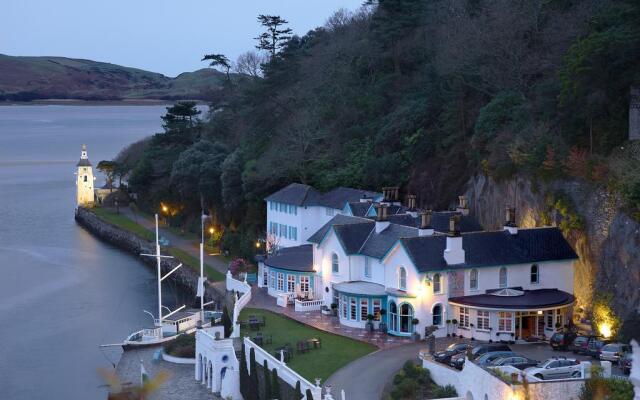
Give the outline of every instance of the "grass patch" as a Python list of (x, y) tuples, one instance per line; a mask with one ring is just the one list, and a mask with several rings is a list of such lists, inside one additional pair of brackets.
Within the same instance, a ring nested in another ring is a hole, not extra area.
[[(320, 378), (324, 381), (337, 370), (350, 362), (374, 351), (376, 347), (370, 344), (362, 342), (316, 329), (281, 315), (266, 310), (247, 308), (241, 312), (240, 319), (245, 320), (251, 315), (255, 315), (260, 318), (264, 316), (266, 324), (261, 330), (263, 334), (272, 335), (273, 343), (264, 345), (263, 348), (273, 355), (275, 349), (289, 342), (295, 351), (297, 341), (317, 338), (321, 340), (322, 347), (303, 354), (295, 353), (288, 365), (297, 372), (311, 382), (316, 378)], [(241, 336), (255, 337), (257, 332), (242, 328)]]
[(163, 345), (164, 352), (169, 355), (177, 357), (186, 358), (195, 358), (195, 334), (182, 334), (175, 339), (168, 342)]
[[(173, 247), (166, 247), (167, 252), (176, 258), (186, 266), (190, 268), (199, 273), (200, 269), (200, 263), (199, 259), (195, 257), (183, 250)], [(204, 266), (204, 273), (208, 280), (213, 281), (221, 281), (225, 279), (225, 275), (217, 270), (211, 266), (205, 263)]]
[(155, 241), (155, 234), (133, 221), (123, 214), (119, 214), (112, 210), (103, 208), (96, 207), (89, 210), (92, 212), (99, 218), (106, 222), (114, 225), (120, 228), (130, 232), (146, 240)]

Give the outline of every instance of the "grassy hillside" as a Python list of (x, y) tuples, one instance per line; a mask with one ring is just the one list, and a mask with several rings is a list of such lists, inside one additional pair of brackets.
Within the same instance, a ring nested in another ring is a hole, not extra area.
[(170, 78), (158, 73), (106, 63), (88, 60), (59, 57), (15, 57), (0, 54), (0, 101), (26, 101), (38, 99), (73, 99), (96, 100), (149, 99), (195, 99), (210, 100), (213, 92), (220, 89), (225, 79), (224, 74), (211, 69), (204, 69), (189, 73), (184, 73), (175, 78)]

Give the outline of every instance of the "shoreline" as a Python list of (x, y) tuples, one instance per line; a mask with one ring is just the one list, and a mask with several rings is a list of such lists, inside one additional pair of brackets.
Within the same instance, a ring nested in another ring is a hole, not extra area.
[(172, 105), (179, 101), (194, 101), (198, 105), (206, 105), (210, 104), (206, 100), (192, 99), (179, 99), (175, 100), (153, 99), (132, 99), (110, 100), (93, 100), (71, 99), (40, 99), (42, 100), (24, 101), (0, 101), (0, 107), (19, 106), (43, 106), (58, 105), (81, 106), (147, 106)]

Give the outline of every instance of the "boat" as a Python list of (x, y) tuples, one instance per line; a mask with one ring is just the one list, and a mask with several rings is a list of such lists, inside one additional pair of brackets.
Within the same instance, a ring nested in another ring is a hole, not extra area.
[[(162, 277), (161, 264), (162, 258), (173, 258), (172, 256), (162, 255), (160, 246), (161, 242), (158, 225), (158, 215), (155, 214), (155, 254), (141, 254), (141, 256), (156, 257), (158, 286), (158, 300), (157, 319), (150, 311), (142, 310), (153, 318), (153, 325), (141, 329), (130, 334), (121, 345), (125, 349), (153, 346), (174, 340), (181, 335), (193, 333), (197, 328), (210, 326), (212, 322), (218, 322), (221, 317), (221, 311), (204, 311), (204, 307), (214, 302), (204, 303), (204, 256), (203, 252), (204, 244), (203, 239), (200, 244), (200, 276), (198, 282), (197, 295), (200, 299), (200, 309), (185, 309), (185, 304), (172, 311), (162, 304), (162, 289), (161, 282), (182, 267), (182, 263)], [(163, 316), (163, 309), (168, 309), (168, 313)], [(104, 347), (113, 345), (102, 345)], [(203, 222), (205, 217), (203, 214)]]

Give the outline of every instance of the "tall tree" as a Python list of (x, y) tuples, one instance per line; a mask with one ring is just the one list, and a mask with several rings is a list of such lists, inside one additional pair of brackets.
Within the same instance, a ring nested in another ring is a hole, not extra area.
[(274, 399), (281, 399), (282, 397), (281, 391), (280, 382), (277, 370), (275, 367), (272, 371), (271, 397)]
[(103, 160), (98, 163), (96, 168), (105, 175), (110, 191), (112, 191), (113, 183), (114, 178), (116, 173), (117, 164), (115, 161), (107, 160)]
[(257, 364), (255, 356), (255, 349), (252, 347), (250, 350), (250, 389), (249, 391), (251, 395), (250, 400), (259, 400), (259, 389), (257, 368)]
[(265, 399), (278, 398), (273, 395), (273, 394), (271, 378), (270, 370), (269, 369), (267, 360), (266, 357), (263, 363), (264, 383), (264, 395)]
[(231, 68), (231, 63), (229, 59), (225, 55), (221, 54), (208, 54), (203, 57), (201, 61), (210, 61), (210, 67), (218, 67), (222, 68), (225, 72), (227, 77), (227, 81), (230, 81), (230, 77), (229, 73)]
[(245, 399), (249, 399), (250, 394), (249, 389), (250, 384), (248, 371), (247, 367), (246, 352), (246, 348), (243, 342), (241, 350), (240, 365), (240, 390), (242, 395)]
[(164, 121), (163, 127), (165, 132), (178, 131), (183, 129), (192, 127), (195, 123), (196, 117), (201, 114), (201, 111), (197, 109), (197, 104), (193, 101), (180, 101), (170, 107), (167, 107), (167, 113), (160, 118)]
[(279, 16), (261, 14), (258, 16), (258, 20), (267, 30), (255, 38), (258, 42), (257, 49), (264, 50), (268, 52), (273, 59), (279, 50), (283, 47), (287, 41), (291, 39), (292, 29), (283, 27), (289, 22)]

